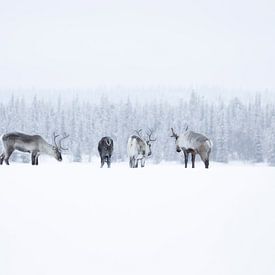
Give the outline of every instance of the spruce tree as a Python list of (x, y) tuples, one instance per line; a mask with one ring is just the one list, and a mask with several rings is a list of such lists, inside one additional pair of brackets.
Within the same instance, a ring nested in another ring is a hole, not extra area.
[(268, 158), (268, 162), (270, 165), (271, 166), (275, 166), (275, 113), (272, 117), (271, 125), (271, 129), (270, 133), (271, 131), (270, 140), (270, 149)]

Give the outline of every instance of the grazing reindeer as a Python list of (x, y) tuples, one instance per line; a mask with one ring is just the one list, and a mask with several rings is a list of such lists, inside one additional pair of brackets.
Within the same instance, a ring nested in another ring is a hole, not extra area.
[(61, 150), (68, 150), (61, 146), (61, 141), (68, 137), (70, 135), (64, 135), (59, 141), (57, 146), (56, 139), (59, 135), (53, 134), (53, 138), (54, 146), (48, 143), (39, 135), (27, 135), (22, 133), (16, 132), (8, 133), (2, 136), (2, 142), (4, 151), (0, 156), (0, 164), (1, 166), (4, 160), (7, 165), (9, 165), (9, 159), (12, 153), (16, 150), (23, 152), (31, 153), (31, 161), (32, 165), (38, 165), (38, 158), (40, 154), (45, 154), (49, 155), (53, 157), (59, 161), (63, 161), (62, 160)]
[(157, 139), (151, 139), (152, 134), (154, 133), (149, 128), (149, 132), (145, 134), (147, 134), (147, 138), (145, 141), (141, 136), (141, 131), (143, 130), (139, 129), (141, 130), (135, 131), (138, 135), (133, 135), (128, 139), (128, 143), (127, 148), (129, 159), (130, 159), (129, 164), (130, 168), (136, 168), (138, 167), (138, 163), (139, 159), (141, 163), (141, 167), (145, 167), (145, 158), (151, 155), (152, 154), (151, 147), (151, 143)]
[(172, 136), (170, 136), (176, 138), (176, 151), (179, 152), (183, 151), (185, 159), (185, 168), (187, 168), (188, 158), (189, 153), (191, 153), (192, 159), (192, 168), (196, 167), (195, 166), (195, 158), (196, 154), (199, 154), (201, 158), (205, 165), (205, 169), (209, 167), (209, 156), (211, 151), (212, 145), (213, 147), (211, 140), (204, 136), (204, 135), (188, 130), (187, 126), (184, 133), (180, 135), (178, 135), (174, 132), (173, 128), (171, 128), (172, 132)]
[(113, 151), (113, 140), (109, 137), (104, 137), (99, 141), (98, 145), (98, 149), (101, 160), (101, 168), (103, 167), (105, 162), (107, 163), (109, 169), (111, 166), (111, 158)]

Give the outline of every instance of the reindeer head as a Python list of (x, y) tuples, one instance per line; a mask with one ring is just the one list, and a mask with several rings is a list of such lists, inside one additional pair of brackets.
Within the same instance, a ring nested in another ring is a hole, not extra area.
[(58, 136), (59, 138), (59, 135), (56, 135), (54, 132), (53, 134), (53, 143), (54, 145), (52, 146), (53, 152), (54, 157), (59, 161), (62, 161), (62, 156), (61, 151), (68, 150), (68, 148), (63, 148), (61, 144), (61, 141), (67, 138), (68, 137), (70, 136), (65, 133), (64, 133), (63, 137), (60, 138), (57, 144), (56, 140)]
[(172, 133), (171, 137), (174, 138), (175, 138), (176, 148), (176, 150), (178, 153), (181, 152), (181, 149), (178, 143), (178, 140), (179, 136), (175, 133), (173, 128), (171, 128)]
[(148, 147), (148, 156), (150, 156), (152, 154), (151, 147), (153, 141), (156, 141), (156, 139), (152, 139), (151, 137), (153, 133), (154, 132), (150, 129), (148, 129), (147, 133), (146, 131), (147, 136), (146, 143)]

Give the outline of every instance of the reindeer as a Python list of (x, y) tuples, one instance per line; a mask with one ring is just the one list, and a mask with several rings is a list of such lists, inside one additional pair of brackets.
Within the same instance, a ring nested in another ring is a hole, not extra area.
[(105, 162), (107, 163), (109, 169), (111, 166), (111, 158), (113, 151), (113, 140), (109, 137), (104, 137), (99, 141), (98, 145), (98, 149), (101, 160), (101, 168), (103, 167)]
[(145, 167), (145, 159), (152, 154), (151, 147), (152, 142), (157, 140), (151, 138), (153, 133), (154, 132), (150, 129), (149, 128), (149, 132), (145, 133), (147, 134), (147, 138), (145, 141), (141, 136), (142, 129), (138, 130), (136, 130), (137, 135), (133, 135), (128, 139), (128, 143), (127, 148), (129, 159), (130, 159), (129, 164), (130, 168), (137, 168), (138, 166), (138, 161), (142, 162), (141, 163), (141, 167)]
[(40, 154), (45, 154), (49, 155), (53, 157), (58, 161), (62, 161), (61, 151), (66, 149), (61, 146), (61, 141), (70, 136), (65, 134), (59, 141), (57, 145), (56, 138), (60, 136), (53, 134), (53, 140), (54, 146), (48, 143), (39, 135), (29, 135), (17, 132), (12, 132), (2, 135), (3, 152), (0, 156), (0, 165), (2, 165), (4, 160), (7, 165), (9, 165), (9, 159), (12, 153), (16, 150), (23, 152), (27, 152), (31, 154), (31, 165), (38, 165), (38, 158)]
[(211, 149), (213, 145), (210, 139), (201, 134), (188, 130), (188, 126), (187, 126), (183, 134), (179, 135), (178, 135), (174, 132), (173, 128), (171, 128), (172, 132), (172, 136), (171, 137), (175, 138), (176, 147), (176, 151), (179, 152), (183, 151), (185, 160), (185, 168), (187, 168), (188, 159), (189, 153), (191, 153), (192, 159), (192, 168), (196, 167), (195, 166), (195, 158), (196, 154), (199, 154), (201, 158), (205, 165), (205, 169), (209, 167), (209, 156), (211, 152)]

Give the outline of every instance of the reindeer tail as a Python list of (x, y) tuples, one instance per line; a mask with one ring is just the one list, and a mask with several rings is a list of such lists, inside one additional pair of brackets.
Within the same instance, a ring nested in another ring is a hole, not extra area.
[(111, 144), (111, 141), (108, 137), (106, 140), (107, 147), (108, 146), (112, 145)]

